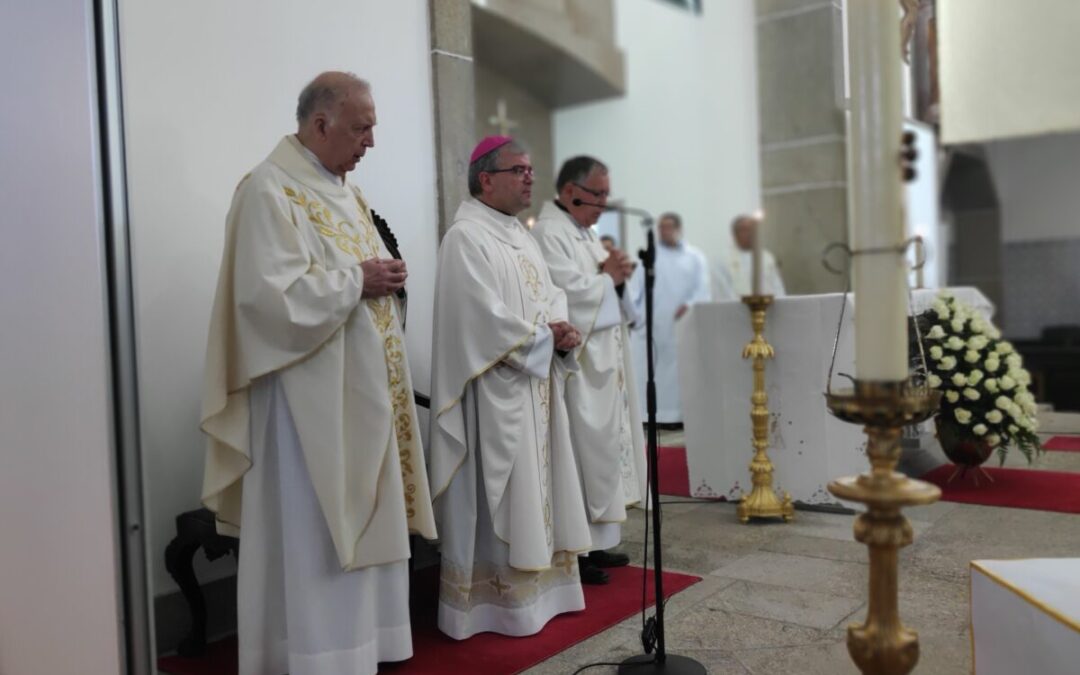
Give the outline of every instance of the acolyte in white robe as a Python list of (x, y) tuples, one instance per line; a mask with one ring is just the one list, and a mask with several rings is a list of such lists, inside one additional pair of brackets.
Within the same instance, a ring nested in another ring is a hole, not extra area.
[(565, 295), (552, 282), (537, 244), (519, 221), (470, 198), (461, 205), (440, 246), (435, 303), (430, 471), (442, 544), (439, 613), (439, 629), (457, 640), (487, 631), (511, 635), (535, 634), (556, 614), (585, 608), (575, 554), (591, 548), (578, 474), (572, 453), (562, 386), (566, 365), (574, 360), (554, 357), (554, 340), (548, 322), (567, 319)]
[[(737, 300), (752, 293), (753, 287), (752, 252), (734, 249), (714, 265), (712, 277), (713, 287), (713, 301)], [(784, 285), (776, 259), (771, 252), (762, 249), (762, 294), (779, 297), (787, 294)]]
[[(710, 301), (710, 286), (707, 261), (700, 250), (682, 241), (672, 248), (657, 242), (656, 251), (654, 297), (654, 361), (657, 407), (657, 421), (661, 423), (679, 423), (683, 422), (678, 372), (675, 312), (681, 306)], [(645, 329), (634, 329), (634, 361), (639, 391), (646, 391)], [(632, 281), (635, 298), (644, 316), (644, 276), (640, 265)], [(640, 401), (642, 418), (646, 419), (646, 396), (641, 396)]]
[(209, 436), (202, 502), (216, 514), (221, 532), (241, 535), (238, 601), (241, 674), (375, 673), (377, 661), (411, 656), (407, 593), (371, 593), (372, 588), (406, 589), (410, 531), (434, 540), (436, 533), (398, 307), (395, 298), (362, 299), (363, 277), (359, 262), (374, 257), (388, 257), (361, 193), (325, 170), (294, 136), (288, 136), (237, 188), (226, 224), (225, 245), (209, 333), (203, 396), (202, 428)]
[(570, 321), (582, 334), (582, 344), (574, 351), (579, 368), (568, 377), (565, 387), (572, 442), (581, 477), (594, 551), (617, 546), (621, 539), (621, 524), (626, 518), (626, 507), (643, 502), (647, 493), (644, 437), (635, 385), (627, 325), (638, 322), (639, 316), (630, 290), (626, 284), (620, 297), (610, 276), (599, 271), (599, 267), (609, 256), (592, 229), (579, 226), (568, 213), (549, 201), (542, 208), (532, 233), (539, 244), (554, 283), (566, 293)]

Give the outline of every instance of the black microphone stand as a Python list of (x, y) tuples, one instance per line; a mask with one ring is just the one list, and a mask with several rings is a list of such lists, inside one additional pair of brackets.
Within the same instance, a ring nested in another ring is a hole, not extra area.
[(613, 208), (643, 216), (643, 225), (647, 227), (647, 247), (638, 253), (643, 265), (645, 302), (647, 385), (646, 389), (647, 409), (647, 446), (649, 469), (649, 486), (652, 511), (655, 594), (655, 625), (656, 651), (653, 655), (645, 654), (632, 657), (622, 662), (618, 670), (619, 675), (707, 675), (707, 671), (702, 664), (691, 658), (667, 653), (665, 641), (664, 608), (661, 521), (661, 512), (658, 477), (658, 457), (657, 408), (654, 367), (653, 338), (653, 290), (655, 278), (656, 243), (652, 219), (645, 211), (624, 207)]

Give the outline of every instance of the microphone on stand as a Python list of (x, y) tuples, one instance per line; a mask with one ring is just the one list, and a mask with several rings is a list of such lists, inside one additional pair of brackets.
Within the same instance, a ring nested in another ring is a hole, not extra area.
[(648, 435), (647, 442), (649, 473), (649, 488), (652, 510), (646, 517), (652, 516), (656, 612), (654, 619), (650, 619), (642, 635), (642, 640), (646, 653), (624, 660), (618, 670), (619, 675), (706, 675), (707, 671), (703, 665), (691, 658), (667, 653), (665, 637), (661, 520), (658, 474), (658, 437), (656, 424), (657, 408), (653, 351), (653, 288), (655, 281), (656, 246), (652, 215), (645, 210), (627, 206), (590, 203), (577, 198), (571, 200), (574, 206), (587, 206), (634, 215), (641, 218), (643, 227), (647, 228), (647, 248), (638, 252), (645, 271), (644, 287), (646, 323), (646, 353), (647, 375), (646, 399)]

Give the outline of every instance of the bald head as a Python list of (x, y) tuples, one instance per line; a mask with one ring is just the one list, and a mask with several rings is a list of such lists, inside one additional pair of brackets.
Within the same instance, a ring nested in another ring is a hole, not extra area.
[(326, 169), (340, 177), (353, 170), (369, 148), (374, 146), (373, 130), (376, 123), (375, 107), (369, 83), (351, 73), (332, 71), (320, 74), (305, 87), (299, 96), (296, 114), (299, 127), (297, 136), (301, 143), (315, 154)]
[(370, 84), (352, 73), (339, 71), (328, 71), (322, 73), (305, 86), (298, 99), (296, 115), (299, 126), (303, 128), (306, 122), (310, 121), (317, 111), (331, 116), (335, 116), (350, 95), (370, 95)]
[(754, 239), (756, 236), (759, 219), (755, 215), (745, 214), (741, 214), (733, 219), (732, 224), (732, 232), (733, 238), (739, 250), (746, 251), (752, 250), (754, 245)]

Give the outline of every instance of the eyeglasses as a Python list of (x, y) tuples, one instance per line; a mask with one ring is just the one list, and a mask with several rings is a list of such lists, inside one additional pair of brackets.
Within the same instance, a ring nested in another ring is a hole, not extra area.
[(493, 174), (507, 172), (512, 173), (518, 178), (525, 176), (532, 178), (534, 174), (534, 170), (533, 167), (525, 165), (514, 165), (512, 167), (487, 171), (484, 172)]
[(584, 186), (577, 182), (573, 182), (572, 184), (582, 190), (596, 198), (601, 199), (607, 199), (611, 194), (607, 191), (600, 191), (594, 190)]

